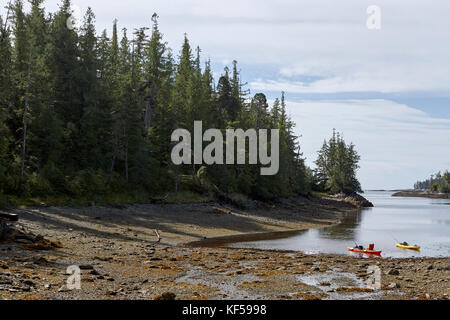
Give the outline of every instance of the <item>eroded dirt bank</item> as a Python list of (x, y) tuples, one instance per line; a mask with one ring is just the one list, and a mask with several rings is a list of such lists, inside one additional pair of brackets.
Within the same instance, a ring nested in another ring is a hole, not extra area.
[[(447, 299), (450, 286), (450, 262), (448, 258), (438, 259), (371, 259), (343, 256), (321, 255), (309, 256), (299, 252), (284, 252), (236, 249), (186, 247), (183, 243), (214, 237), (247, 233), (301, 230), (336, 224), (346, 213), (355, 210), (351, 205), (331, 200), (297, 198), (283, 201), (272, 207), (256, 205), (252, 208), (244, 211), (222, 206), (215, 203), (182, 205), (137, 205), (109, 208), (103, 207), (77, 208), (36, 208), (8, 210), (21, 215), (18, 227), (62, 244), (62, 248), (48, 251), (32, 251), (24, 249), (27, 241), (0, 243), (0, 298), (7, 299), (152, 299), (168, 292), (174, 293), (177, 299), (415, 299)], [(67, 290), (67, 268), (73, 264), (81, 268), (81, 290)], [(370, 276), (367, 272), (372, 265), (380, 268), (382, 290), (367, 290), (366, 279)], [(161, 237), (161, 242), (157, 243), (155, 228)]]

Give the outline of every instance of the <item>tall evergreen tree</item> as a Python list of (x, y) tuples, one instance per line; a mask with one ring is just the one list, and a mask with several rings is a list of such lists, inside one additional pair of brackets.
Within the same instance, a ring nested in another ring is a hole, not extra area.
[(60, 160), (64, 167), (64, 171), (71, 172), (75, 172), (81, 165), (80, 151), (81, 136), (81, 120), (83, 116), (83, 112), (82, 73), (80, 66), (80, 54), (78, 44), (78, 37), (77, 30), (68, 28), (67, 21), (72, 13), (70, 0), (63, 0), (59, 10), (53, 18), (51, 29), (51, 42), (49, 48), (50, 57), (49, 62), (51, 67), (52, 79), (52, 97), (55, 113), (62, 122), (63, 130), (63, 141), (64, 149)]
[(24, 177), (27, 158), (28, 126), (30, 119), (30, 111), (29, 107), (31, 78), (31, 70), (33, 54), (33, 48), (30, 44), (27, 31), (27, 18), (23, 8), (23, 0), (16, 0), (14, 6), (14, 58), (14, 80), (15, 92), (13, 108), (11, 113), (12, 117), (12, 130), (15, 134), (15, 143), (20, 160), (18, 164), (19, 178), (17, 187), (22, 187), (22, 183)]
[(203, 104), (200, 111), (203, 116), (203, 120), (206, 127), (213, 127), (215, 120), (214, 97), (214, 79), (212, 74), (211, 65), (209, 59), (205, 64), (204, 71), (202, 77), (202, 100)]
[(217, 85), (217, 108), (215, 111), (218, 116), (217, 119), (217, 124), (219, 128), (225, 128), (228, 121), (232, 121), (233, 112), (229, 109), (233, 104), (232, 89), (229, 76), (229, 70), (226, 66), (225, 73), (220, 78)]
[(173, 84), (173, 61), (170, 53), (159, 29), (158, 18), (156, 12), (152, 17), (153, 26), (150, 40), (147, 51), (146, 64), (146, 73), (145, 86), (147, 93), (145, 104), (146, 109), (144, 115), (146, 135), (150, 140), (150, 152), (153, 157), (158, 160), (161, 165), (167, 166), (169, 162), (170, 144), (168, 143), (172, 132), (174, 116), (171, 112), (170, 103)]
[(237, 69), (237, 62), (235, 59), (233, 62), (233, 72), (231, 82), (231, 95), (230, 104), (228, 108), (228, 113), (231, 121), (235, 121), (241, 109), (242, 97), (242, 93), (241, 86), (240, 77), (239, 73)]
[(84, 18), (84, 23), (81, 29), (80, 42), (80, 67), (82, 71), (81, 85), (83, 110), (83, 116), (81, 120), (81, 138), (80, 145), (82, 151), (81, 164), (81, 168), (93, 168), (97, 170), (101, 169), (106, 171), (108, 166), (111, 155), (111, 110), (108, 104), (108, 100), (103, 98), (105, 88), (101, 83), (100, 79), (102, 75), (96, 34), (95, 29), (95, 15), (89, 7)]
[(29, 19), (28, 29), (29, 41), (32, 48), (31, 66), (30, 101), (30, 113), (32, 121), (30, 124), (30, 129), (29, 150), (36, 168), (42, 168), (51, 163), (56, 164), (62, 152), (62, 132), (61, 123), (53, 108), (51, 79), (50, 58), (48, 54), (48, 50), (50, 46), (50, 39), (48, 35), (50, 30), (50, 26), (49, 22), (45, 17), (45, 13), (43, 7), (43, 0), (31, 0), (31, 11)]
[(0, 195), (10, 187), (7, 182), (8, 180), (10, 165), (13, 159), (10, 154), (12, 136), (8, 126), (8, 121), (10, 113), (12, 109), (13, 96), (12, 93), (13, 89), (12, 76), (12, 52), (10, 35), (10, 31), (0, 15)]
[(173, 110), (176, 116), (176, 126), (183, 127), (188, 129), (192, 127), (194, 119), (190, 104), (189, 103), (192, 92), (190, 92), (192, 78), (194, 70), (191, 47), (186, 34), (185, 36), (176, 70), (173, 98)]

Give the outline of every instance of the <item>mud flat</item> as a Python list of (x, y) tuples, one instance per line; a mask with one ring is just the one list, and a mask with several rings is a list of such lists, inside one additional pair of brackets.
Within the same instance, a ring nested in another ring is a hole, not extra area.
[[(309, 255), (299, 252), (285, 252), (244, 249), (192, 247), (183, 244), (215, 237), (238, 236), (249, 233), (261, 235), (266, 232), (288, 232), (334, 225), (355, 208), (347, 203), (325, 199), (291, 198), (269, 205), (257, 204), (250, 209), (240, 210), (215, 203), (176, 205), (134, 205), (117, 207), (61, 208), (32, 208), (7, 210), (20, 215), (20, 222), (16, 227), (59, 243), (63, 247), (50, 250), (31, 250), (22, 243), (14, 241), (0, 243), (0, 299), (159, 299), (175, 295), (176, 299), (431, 299), (448, 299), (450, 284), (450, 258), (384, 259), (329, 255)], [(81, 268), (81, 290), (69, 290), (66, 284), (68, 279), (67, 268), (74, 265)], [(368, 269), (372, 265), (381, 270), (381, 290), (373, 290), (367, 287)], [(158, 243), (155, 229), (161, 238)]]

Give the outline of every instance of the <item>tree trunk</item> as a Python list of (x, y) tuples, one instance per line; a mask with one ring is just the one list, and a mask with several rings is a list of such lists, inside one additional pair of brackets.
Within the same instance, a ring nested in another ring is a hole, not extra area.
[(27, 115), (29, 107), (29, 95), (31, 76), (31, 69), (32, 51), (32, 47), (30, 47), (29, 60), (28, 69), (27, 80), (24, 105), (23, 118), (23, 138), (22, 153), (21, 166), (20, 181), (20, 185), (22, 185), (23, 175), (24, 177), (25, 161), (27, 149), (27, 125), (28, 127)]
[(148, 133), (150, 126), (151, 128), (152, 115), (152, 111), (151, 100), (149, 99), (148, 98), (145, 102), (146, 105), (145, 110), (144, 120), (145, 132), (145, 136), (148, 137)]
[(111, 178), (114, 171), (115, 163), (119, 147), (118, 136), (118, 129), (116, 124), (114, 131), (114, 145), (113, 156), (111, 161), (110, 174), (110, 178)]
[(179, 168), (180, 167), (176, 166), (175, 171), (175, 192), (176, 196), (178, 194), (179, 184)]
[(126, 181), (129, 182), (129, 171), (128, 154), (128, 140), (127, 138), (125, 145), (125, 171)]

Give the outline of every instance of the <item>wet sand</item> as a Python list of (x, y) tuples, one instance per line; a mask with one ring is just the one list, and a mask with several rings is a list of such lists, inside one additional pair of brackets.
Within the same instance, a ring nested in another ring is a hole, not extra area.
[[(215, 203), (179, 205), (136, 205), (115, 207), (63, 208), (33, 208), (8, 210), (20, 214), (20, 222), (17, 227), (62, 243), (63, 247), (49, 251), (31, 251), (23, 249), (23, 244), (12, 242), (0, 243), (0, 299), (154, 299), (167, 292), (175, 293), (177, 299), (410, 299), (448, 299), (450, 284), (450, 259), (393, 259), (324, 255), (309, 256), (300, 252), (284, 252), (241, 249), (194, 247), (192, 242), (218, 237), (231, 236), (248, 239), (248, 232), (262, 238), (264, 232), (290, 232), (333, 225), (339, 222), (346, 214), (355, 210), (351, 205), (328, 199), (317, 199), (294, 198), (272, 205), (257, 204), (250, 209), (240, 210)], [(81, 290), (68, 290), (66, 284), (68, 277), (67, 268), (73, 264), (81, 267)], [(381, 290), (374, 290), (367, 288), (368, 270), (373, 265), (381, 270)], [(157, 243), (155, 228), (162, 240)]]

